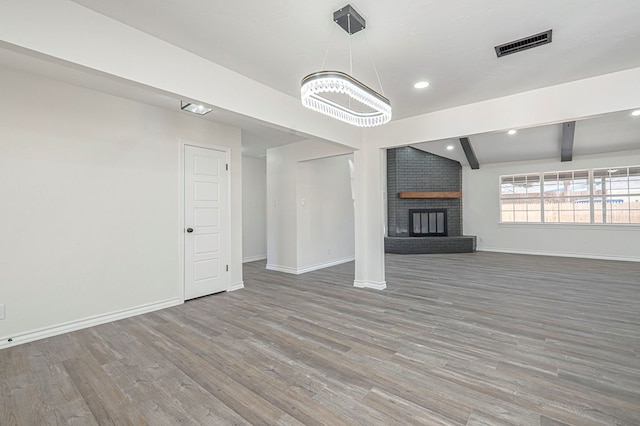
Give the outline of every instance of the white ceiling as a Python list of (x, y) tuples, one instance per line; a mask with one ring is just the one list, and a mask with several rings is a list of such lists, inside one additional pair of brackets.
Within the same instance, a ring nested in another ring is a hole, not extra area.
[[(242, 0), (238, 1), (130, 0), (71, 0), (79, 4), (192, 52), (297, 98), (301, 77), (320, 69), (324, 54), (328, 53), (325, 68), (349, 71), (348, 48), (350, 38), (353, 52), (353, 76), (380, 91), (371, 60), (377, 65), (384, 93), (392, 102), (396, 119), (640, 66), (640, 0), (484, 0), (436, 0), (358, 0), (349, 2), (367, 19), (367, 29), (349, 38), (331, 19), (333, 12), (346, 4), (348, 0)], [(17, 58), (17, 53), (0, 49), (0, 64), (38, 73), (172, 110), (180, 102), (175, 96), (145, 87), (130, 88), (130, 83), (38, 58)], [(522, 130), (513, 138), (498, 134), (472, 136), (471, 141), (481, 164), (559, 157), (559, 129), (559, 125)], [(574, 155), (639, 148), (637, 127), (626, 128), (621, 117), (619, 122), (591, 120), (577, 124)], [(267, 148), (306, 139), (304, 135), (270, 127), (254, 120), (227, 112), (215, 110), (204, 118), (242, 128), (244, 156), (261, 156)], [(495, 45), (543, 31), (553, 28), (553, 43), (544, 46), (498, 59), (493, 49)], [(426, 79), (432, 86), (421, 91), (413, 88), (413, 82)], [(466, 162), (456, 139), (457, 151), (443, 153)], [(441, 144), (443, 148), (452, 141), (437, 141), (430, 144), (432, 150)], [(605, 136), (588, 139), (599, 132)]]
[[(353, 76), (375, 89), (379, 89), (371, 58), (376, 62), (385, 94), (392, 102), (396, 119), (640, 66), (640, 1), (636, 0), (447, 0), (352, 0), (351, 4), (367, 19), (367, 29), (352, 36)], [(350, 0), (224, 0), (192, 1), (176, 0), (73, 0), (79, 4), (185, 49), (292, 96), (298, 97), (300, 81), (305, 75), (320, 69), (326, 51), (328, 56), (325, 68), (349, 71), (349, 35), (332, 22), (332, 13)], [(494, 46), (553, 28), (553, 42), (545, 46), (497, 59)], [(422, 92), (413, 88), (413, 82), (426, 79), (432, 85)]]
[[(469, 137), (474, 152), (481, 166), (485, 164), (519, 161), (527, 161), (549, 159), (560, 159), (561, 153), (562, 123), (525, 129), (519, 129), (516, 134), (510, 135), (506, 132), (473, 135)], [(573, 155), (576, 156), (625, 151), (640, 148), (640, 116), (632, 116), (630, 110), (576, 122), (574, 137)], [(457, 161), (464, 165), (469, 165), (458, 139), (447, 139), (411, 145), (416, 148)], [(447, 146), (453, 146), (454, 150), (446, 150)]]

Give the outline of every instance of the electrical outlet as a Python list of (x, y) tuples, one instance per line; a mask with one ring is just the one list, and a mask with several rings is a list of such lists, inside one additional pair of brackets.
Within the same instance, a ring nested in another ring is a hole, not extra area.
[(0, 304), (0, 320), (1, 320), (5, 318), (5, 306), (4, 304)]

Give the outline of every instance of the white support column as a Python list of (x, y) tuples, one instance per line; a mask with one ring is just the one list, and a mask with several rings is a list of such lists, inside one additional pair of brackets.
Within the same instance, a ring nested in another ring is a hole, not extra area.
[(382, 150), (376, 147), (370, 147), (354, 152), (355, 174), (355, 273), (354, 287), (371, 288), (381, 290), (386, 288), (385, 274), (384, 237), (385, 228), (384, 219), (384, 184), (383, 161)]

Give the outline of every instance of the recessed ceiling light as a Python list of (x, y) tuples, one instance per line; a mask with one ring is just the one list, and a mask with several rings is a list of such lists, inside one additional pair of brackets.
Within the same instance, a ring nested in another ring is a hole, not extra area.
[(423, 81), (413, 84), (416, 89), (421, 89), (425, 88), (429, 86), (429, 82)]
[(508, 133), (509, 135), (513, 135), (517, 133), (517, 130), (513, 129), (509, 130)]
[(181, 101), (181, 109), (187, 111), (200, 115), (204, 115), (212, 111), (212, 109), (205, 106), (187, 102)]
[(445, 148), (450, 151), (454, 149), (454, 146), (453, 145), (449, 145)]
[(634, 116), (640, 116), (640, 110), (637, 110), (633, 111), (631, 115)]

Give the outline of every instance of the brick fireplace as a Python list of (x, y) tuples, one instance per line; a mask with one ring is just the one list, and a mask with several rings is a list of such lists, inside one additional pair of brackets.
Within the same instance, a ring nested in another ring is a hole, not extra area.
[(410, 147), (388, 149), (387, 154), (387, 178), (388, 236), (385, 240), (385, 251), (391, 253), (409, 254), (430, 253), (471, 252), (475, 251), (475, 237), (462, 235), (462, 168), (458, 162)]

